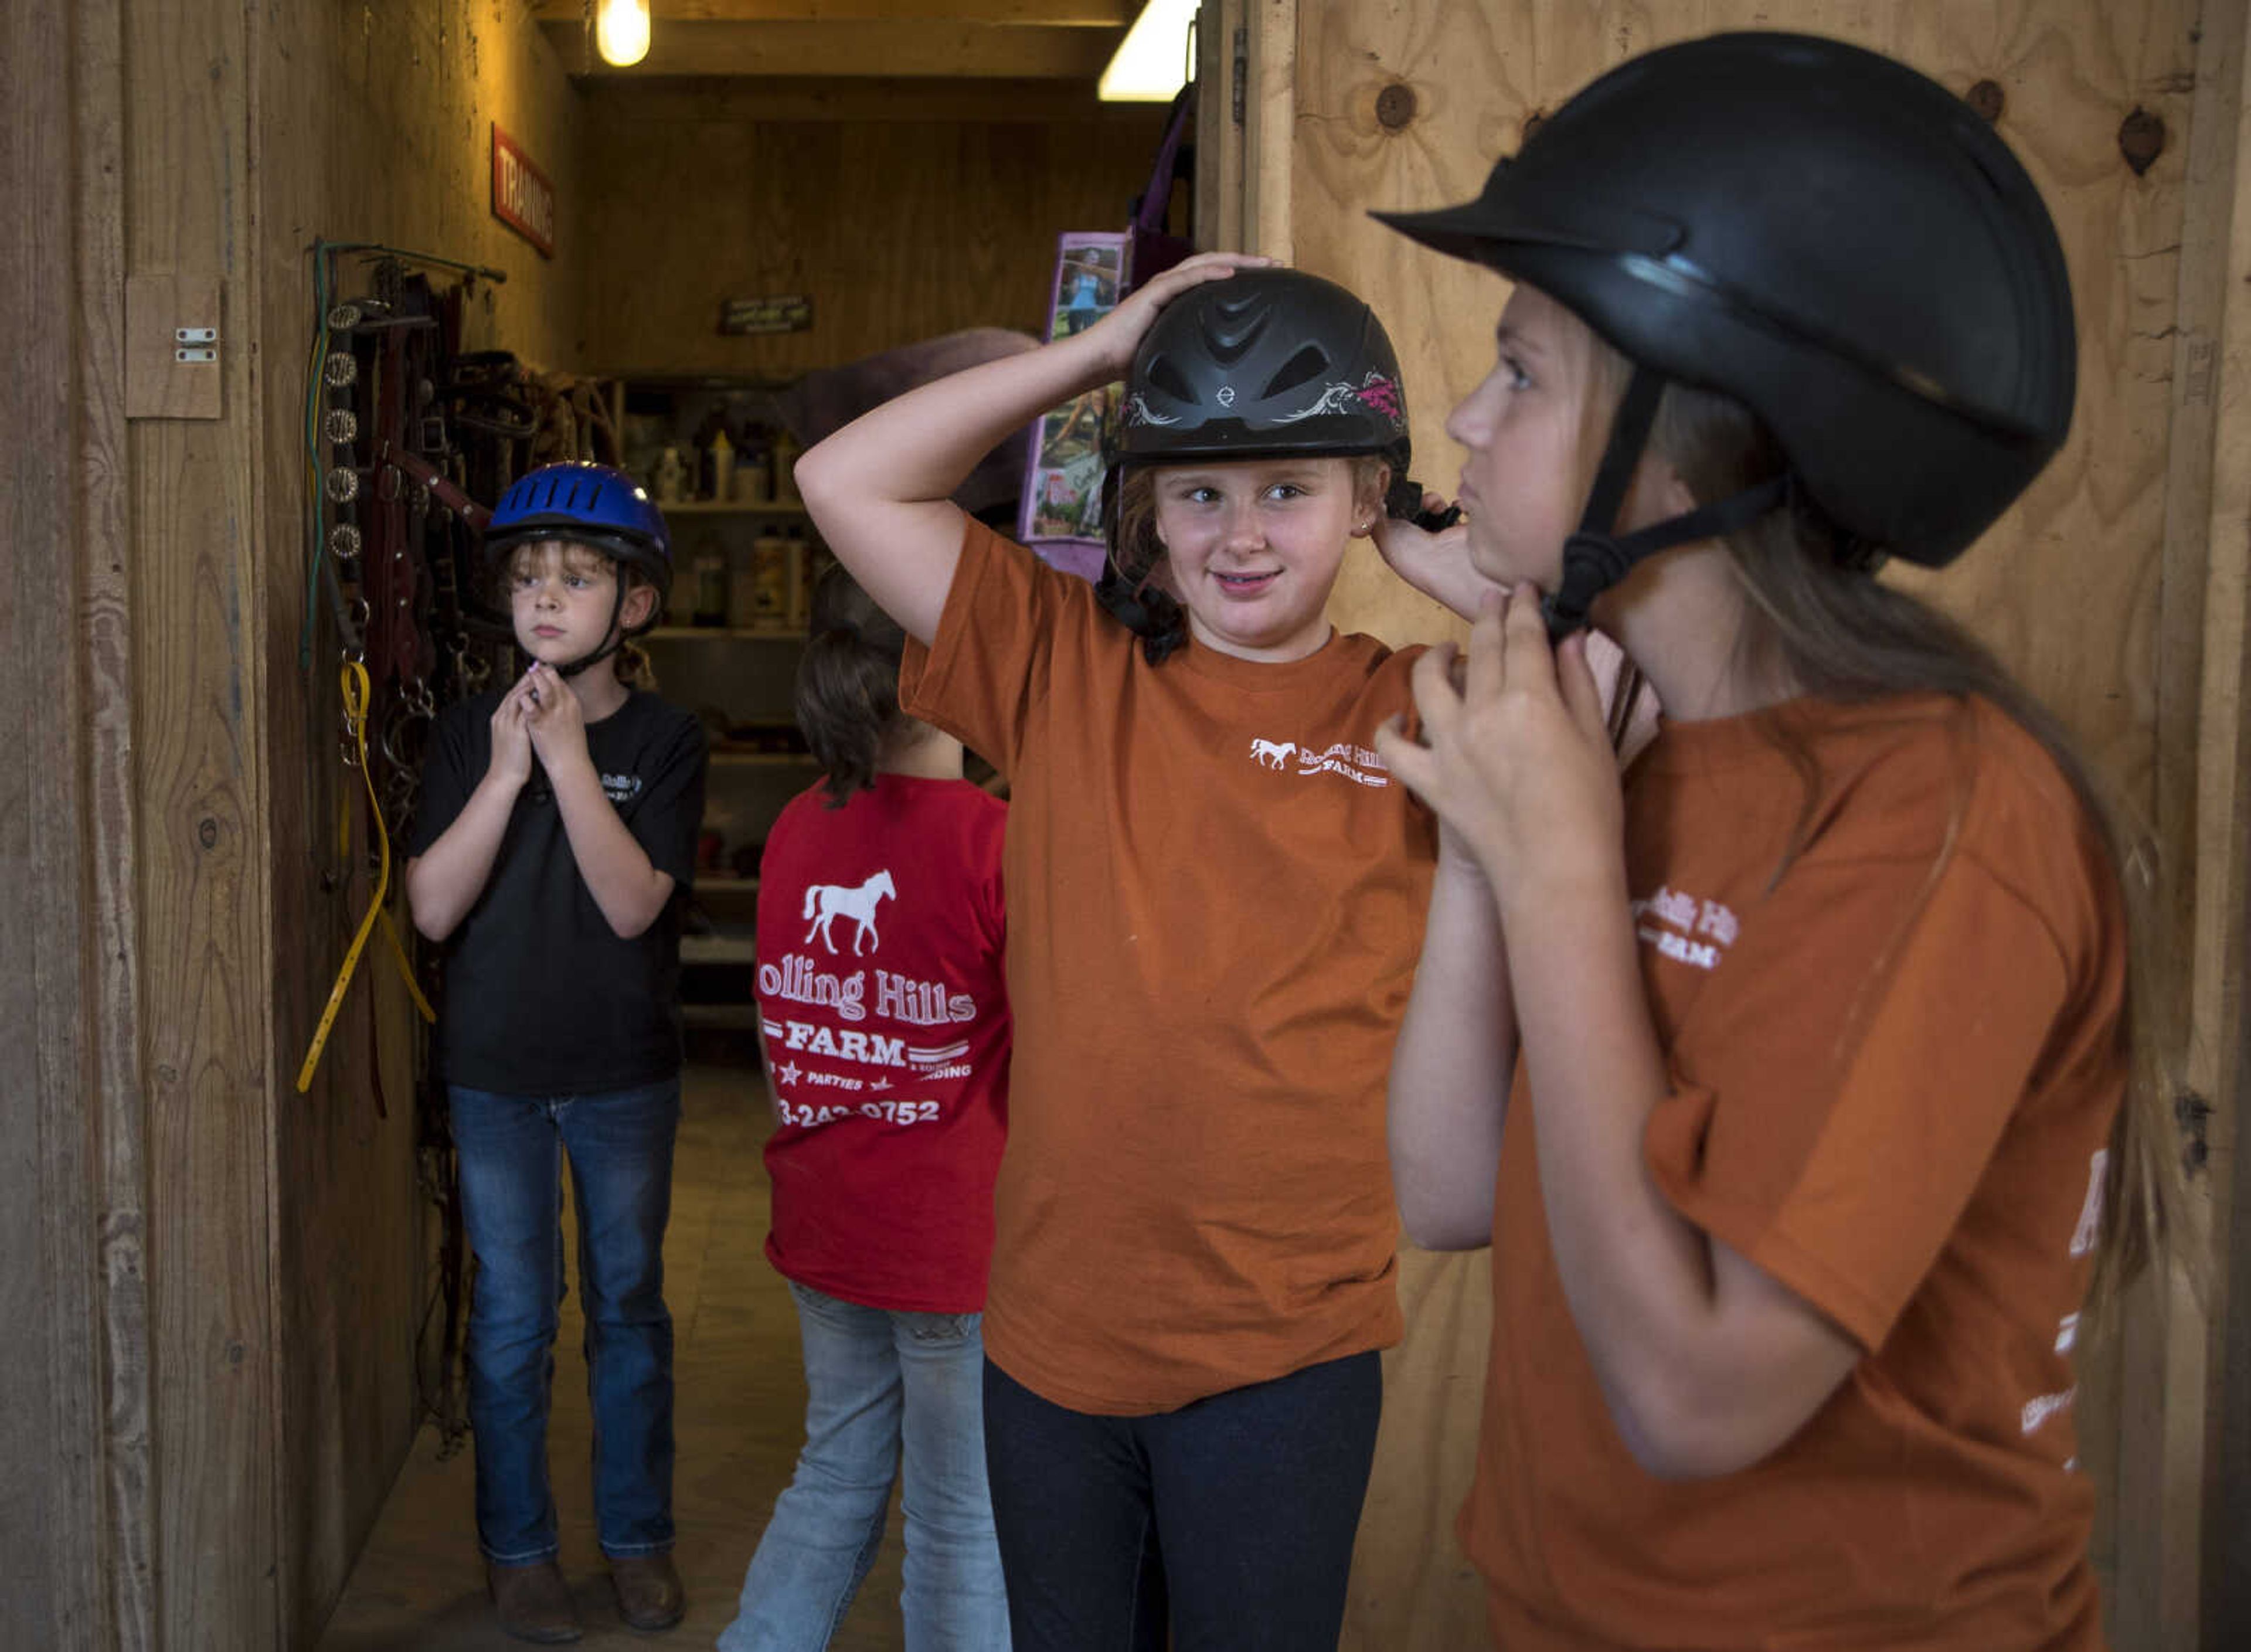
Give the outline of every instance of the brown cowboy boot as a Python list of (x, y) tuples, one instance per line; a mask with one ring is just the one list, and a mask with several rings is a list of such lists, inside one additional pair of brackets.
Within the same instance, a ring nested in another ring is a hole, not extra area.
[(488, 1584), (502, 1628), (512, 1637), (536, 1643), (556, 1644), (578, 1642), (583, 1631), (571, 1596), (556, 1562), (552, 1558), (523, 1565), (487, 1564)]
[(678, 1623), (685, 1613), (685, 1590), (668, 1551), (637, 1555), (608, 1557), (608, 1564), (621, 1618), (628, 1626), (640, 1630), (663, 1630)]

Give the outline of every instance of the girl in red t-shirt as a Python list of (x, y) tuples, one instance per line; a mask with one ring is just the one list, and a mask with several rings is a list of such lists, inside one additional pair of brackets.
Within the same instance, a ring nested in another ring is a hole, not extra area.
[[(1880, 553), (1943, 566), (1997, 519), (2064, 442), (2074, 400), (2074, 316), (2061, 246), (2034, 186), (1990, 125), (1933, 81), (1872, 52), (1800, 36), (1741, 33), (1671, 46), (1619, 66), (1550, 116), (1471, 204), (1389, 221), (1513, 280), (1493, 371), (1455, 410), (1469, 559), (1515, 592), (1477, 622), (1463, 672), (1436, 651), (1415, 672), (1425, 744), (1389, 729), (1377, 749), (1443, 823), (1425, 949), (1391, 1075), (1393, 1175), (1408, 1230), (1428, 1246), (1493, 1246), (1495, 1325), (1477, 1477), (1461, 1528), (1510, 1652), (1620, 1648), (2084, 1652), (2102, 1638), (2087, 1544), (2095, 1502), (2074, 1446), (2072, 1354), (2089, 1283), (2116, 1284), (2161, 1240), (2176, 1152), (2147, 1055), (2161, 1024), (2128, 845), (2059, 725), (1962, 631), (1872, 572)], [(1614, 636), (1658, 691), (1666, 723), (1620, 786), (1581, 627)]]
[(1002, 802), (964, 779), (960, 742), (899, 711), (897, 679), (904, 636), (839, 566), (819, 582), (796, 695), (798, 719), (828, 777), (787, 805), (769, 836), (760, 865), (757, 986), (777, 1124), (764, 1152), (772, 1186), (768, 1257), (788, 1281), (800, 1317), (808, 1391), (806, 1445), (748, 1569), (738, 1617), (718, 1640), (722, 1652), (799, 1652), (825, 1645), (873, 1560), (903, 1459), (905, 1544), (901, 1601), (907, 1645), (1006, 1649), (1009, 1630), (984, 1463), (980, 1322), (993, 1244), (992, 1187), (1006, 1132), (1010, 1022), (1003, 981)]

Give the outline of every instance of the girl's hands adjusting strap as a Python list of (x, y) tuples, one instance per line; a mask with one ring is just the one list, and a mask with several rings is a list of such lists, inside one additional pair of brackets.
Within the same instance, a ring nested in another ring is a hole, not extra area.
[(1578, 890), (1610, 896), (1623, 889), (1623, 800), (1600, 691), (1587, 662), (1583, 633), (1551, 649), (1534, 587), (1524, 585), (1506, 599), (1488, 593), (1470, 638), (1460, 687), (1451, 677), (1454, 649), (1444, 644), (1418, 660), (1411, 680), (1424, 739), (1417, 744), (1393, 721), (1376, 732), (1376, 749), (1389, 767), (1473, 853), (1493, 886), (1505, 921), (1513, 897)]
[(1372, 527), (1373, 540), (1387, 565), (1411, 587), (1437, 601), (1464, 619), (1475, 621), (1487, 595), (1506, 596), (1506, 588), (1479, 572), (1468, 558), (1468, 529), (1458, 509), (1433, 490), (1423, 492), (1420, 511), (1411, 518), (1381, 515)]

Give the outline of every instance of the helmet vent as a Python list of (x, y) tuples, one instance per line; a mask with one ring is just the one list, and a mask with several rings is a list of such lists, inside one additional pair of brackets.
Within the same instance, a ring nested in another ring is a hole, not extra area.
[(1274, 397), (1313, 380), (1321, 375), (1329, 365), (1329, 355), (1316, 344), (1308, 343), (1299, 349), (1274, 374), (1262, 392), (1262, 399)]
[(1195, 403), (1199, 399), (1170, 356), (1160, 356), (1149, 364), (1145, 375), (1150, 385), (1169, 397), (1182, 402)]
[(1255, 297), (1231, 305), (1222, 302), (1216, 304), (1203, 321), (1204, 343), (1213, 361), (1222, 366), (1232, 366), (1243, 359), (1259, 342), (1265, 331), (1271, 312), (1268, 306)]

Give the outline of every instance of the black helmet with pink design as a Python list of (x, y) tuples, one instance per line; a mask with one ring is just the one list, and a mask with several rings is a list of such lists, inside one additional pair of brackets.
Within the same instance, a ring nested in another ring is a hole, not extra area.
[(1120, 465), (1254, 459), (1299, 455), (1377, 455), (1389, 463), (1395, 491), (1405, 482), (1412, 448), (1396, 357), (1384, 329), (1367, 303), (1338, 284), (1297, 269), (1253, 267), (1181, 294), (1154, 319), (1136, 352), (1115, 425), (1112, 456)]

